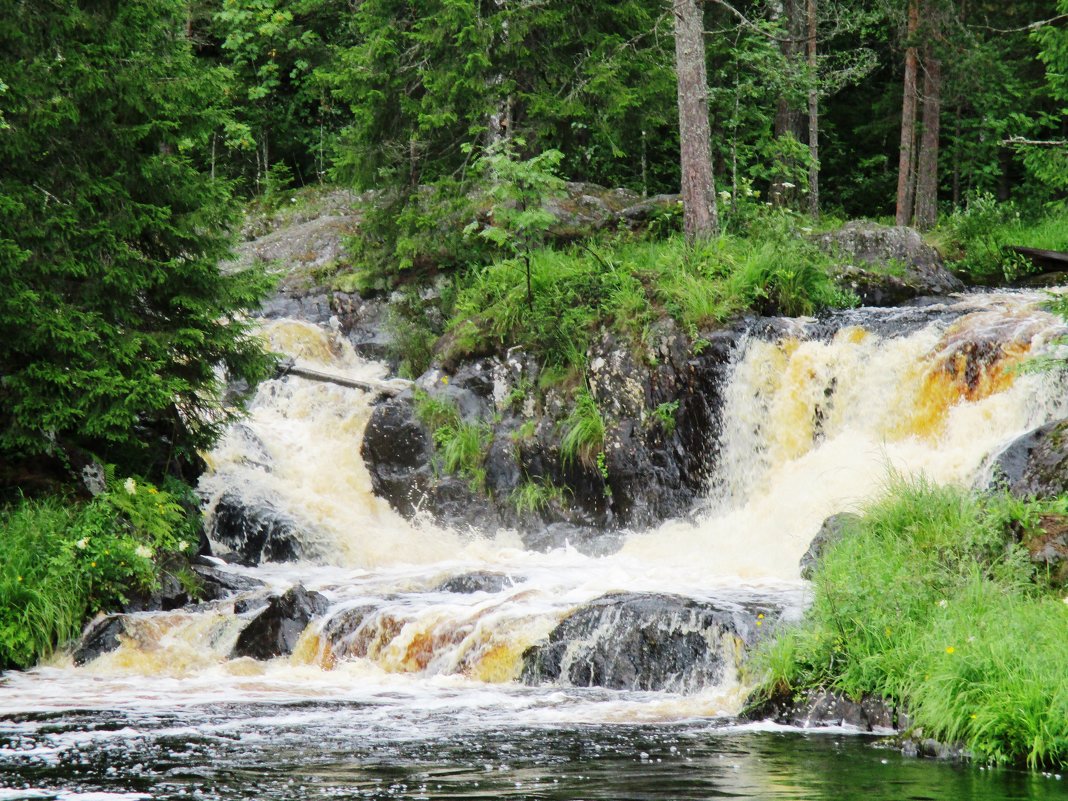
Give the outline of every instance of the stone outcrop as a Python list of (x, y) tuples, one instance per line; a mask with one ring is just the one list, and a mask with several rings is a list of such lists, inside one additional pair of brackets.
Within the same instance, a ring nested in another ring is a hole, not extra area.
[(800, 561), (801, 578), (811, 580), (820, 560), (831, 546), (842, 539), (852, 525), (860, 518), (856, 515), (851, 513), (839, 513), (827, 518), (823, 523)]
[(319, 593), (307, 591), (302, 585), (296, 585), (282, 595), (271, 597), (265, 608), (253, 617), (251, 621), (241, 632), (231, 655), (232, 658), (244, 657), (265, 660), (292, 653), (302, 633), (312, 619), (325, 613), (329, 605), (326, 598)]
[(1008, 445), (993, 461), (993, 483), (1006, 489), (1018, 497), (1050, 498), (1068, 492), (1068, 420), (1060, 420), (1046, 424), (1021, 436)]
[(864, 221), (853, 221), (840, 228), (817, 237), (815, 243), (839, 262), (836, 272), (839, 283), (857, 293), (863, 305), (878, 306), (893, 306), (921, 296), (939, 296), (963, 290), (963, 283), (946, 270), (941, 257), (935, 249), (924, 242), (920, 233), (911, 228), (886, 226)]
[(237, 561), (250, 565), (266, 561), (295, 561), (304, 555), (296, 521), (271, 505), (263, 501), (252, 502), (233, 492), (226, 492), (214, 506), (209, 524), (209, 533), (212, 540), (237, 555)]
[[(619, 538), (607, 533), (630, 527), (644, 527), (687, 513), (706, 488), (717, 457), (720, 395), (740, 333), (729, 329), (706, 334), (703, 348), (695, 354), (692, 342), (670, 324), (661, 325), (650, 353), (637, 353), (606, 335), (588, 351), (587, 383), (604, 421), (603, 455), (566, 459), (562, 449), (574, 388), (558, 387), (535, 393), (539, 373), (536, 361), (517, 351), (454, 365), (450, 371), (443, 363), (418, 379), (416, 390), (378, 404), (366, 431), (362, 451), (375, 491), (406, 517), (425, 511), (445, 525), (482, 528), (513, 527), (520, 529), (529, 548), (552, 548), (566, 541), (593, 553), (611, 550)], [(446, 474), (438, 463), (431, 430), (419, 419), (417, 392), (450, 405), (464, 422), (485, 427), (484, 487), (473, 487), (470, 479)], [(516, 493), (533, 487), (537, 497), (536, 507), (517, 514)]]
[(770, 608), (726, 608), (673, 595), (622, 593), (602, 596), (569, 615), (552, 631), (546, 643), (531, 647), (524, 655), (523, 681), (529, 684), (551, 683), (633, 690), (656, 690), (693, 693), (720, 682), (726, 670), (735, 670), (735, 660), (742, 647), (753, 642), (777, 614)]

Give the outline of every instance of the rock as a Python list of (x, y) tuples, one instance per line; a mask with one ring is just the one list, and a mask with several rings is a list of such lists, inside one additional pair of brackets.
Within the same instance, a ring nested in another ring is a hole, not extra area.
[(679, 213), (681, 196), (676, 194), (660, 194), (633, 204), (618, 213), (619, 224), (625, 228), (634, 229), (646, 226), (657, 218)]
[(302, 585), (297, 585), (282, 595), (272, 597), (263, 611), (256, 615), (240, 634), (230, 658), (248, 657), (264, 660), (290, 654), (310, 620), (325, 613), (329, 605), (327, 599), (319, 593), (307, 591)]
[(1019, 498), (1051, 498), (1068, 491), (1068, 418), (1046, 424), (1019, 437), (1008, 445), (993, 461), (993, 479), (990, 486), (1003, 487)]
[(450, 577), (437, 586), (434, 591), (461, 594), (470, 594), (478, 592), (496, 593), (515, 585), (511, 578), (503, 574), (484, 571), (477, 571), (470, 573)]
[(225, 492), (215, 506), (210, 517), (209, 536), (213, 542), (239, 554), (245, 564), (258, 564), (264, 561), (280, 562), (297, 560), (304, 556), (301, 540), (297, 533), (298, 525), (295, 520), (264, 501), (250, 502), (233, 492)]
[(123, 607), (124, 612), (130, 613), (152, 611), (172, 611), (191, 603), (192, 599), (185, 588), (172, 572), (162, 569), (159, 586), (149, 592), (134, 592)]
[[(740, 645), (755, 640), (759, 631), (757, 613), (751, 610), (727, 609), (675, 595), (621, 593), (603, 596), (569, 615), (551, 632), (548, 641), (525, 651), (522, 680), (529, 684), (553, 682), (574, 686), (595, 686), (615, 689), (696, 692), (719, 682)], [(764, 614), (759, 622), (772, 619)]]
[(73, 660), (76, 665), (80, 666), (92, 661), (104, 654), (114, 651), (121, 645), (120, 636), (125, 633), (125, 617), (122, 613), (99, 618), (91, 623), (86, 629), (73, 653)]
[(852, 726), (864, 731), (888, 731), (908, 725), (908, 719), (903, 710), (899, 710), (880, 697), (866, 696), (857, 701), (836, 690), (817, 689), (807, 691), (798, 698), (788, 696), (764, 701), (745, 710), (741, 718), (753, 721), (770, 720), (780, 724), (803, 728), (815, 728), (829, 726)]
[(827, 518), (823, 523), (800, 561), (800, 574), (803, 579), (811, 580), (820, 560), (829, 548), (843, 538), (846, 532), (860, 519), (857, 515), (850, 513), (839, 513)]
[(1068, 517), (1057, 515), (1043, 515), (1039, 519), (1034, 530), (1025, 532), (1023, 543), (1028, 552), (1031, 561), (1038, 565), (1041, 577), (1054, 586), (1065, 586), (1068, 582)]
[(820, 248), (842, 262), (836, 271), (839, 283), (855, 291), (865, 306), (893, 306), (918, 296), (947, 294), (963, 290), (964, 284), (944, 268), (941, 257), (935, 249), (924, 242), (919, 232), (907, 227), (892, 227), (864, 221), (851, 221), (840, 229), (819, 236), (814, 240)]
[(237, 573), (228, 572), (207, 560), (202, 560), (192, 566), (192, 570), (201, 581), (201, 590), (200, 594), (203, 599), (209, 601), (219, 600), (235, 594), (254, 591), (263, 589), (266, 585), (257, 579)]

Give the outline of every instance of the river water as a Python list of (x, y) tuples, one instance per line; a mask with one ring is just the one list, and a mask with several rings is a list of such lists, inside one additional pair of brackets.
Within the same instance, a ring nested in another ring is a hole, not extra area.
[[(537, 798), (552, 799), (801, 799), (1053, 798), (1067, 795), (1060, 777), (906, 759), (871, 735), (847, 729), (796, 730), (736, 720), (748, 689), (738, 637), (696, 628), (686, 612), (666, 614), (653, 628), (696, 641), (717, 669), (666, 676), (654, 689), (577, 686), (568, 681), (523, 683), (524, 651), (543, 642), (563, 619), (594, 601), (622, 593), (674, 598), (727, 611), (750, 626), (801, 617), (810, 590), (799, 577), (798, 560), (827, 515), (861, 508), (895, 475), (924, 475), (934, 482), (968, 485), (986, 482), (990, 456), (1017, 435), (1066, 413), (1063, 376), (1016, 369), (1066, 332), (1035, 293), (968, 296), (919, 312), (860, 310), (823, 322), (795, 321), (740, 343), (725, 395), (719, 473), (692, 519), (619, 536), (593, 554), (567, 544), (547, 553), (528, 551), (513, 531), (478, 535), (404, 520), (373, 494), (358, 448), (373, 400), (361, 391), (289, 376), (261, 386), (247, 421), (235, 426), (212, 454), (201, 489), (210, 505), (225, 492), (282, 511), (300, 523), (302, 562), (225, 569), (257, 579), (278, 593), (299, 582), (325, 596), (330, 610), (308, 626), (292, 655), (264, 662), (230, 656), (238, 636), (257, 609), (235, 611), (233, 599), (171, 612), (130, 615), (120, 648), (78, 668), (64, 655), (34, 670), (0, 677), (0, 798), (101, 799)], [(272, 346), (313, 367), (364, 379), (385, 377), (385, 367), (361, 359), (335, 333), (291, 320), (263, 326)], [(563, 661), (579, 662), (625, 633), (611, 615), (581, 642), (569, 643)], [(456, 581), (475, 575), (491, 582), (459, 592)]]

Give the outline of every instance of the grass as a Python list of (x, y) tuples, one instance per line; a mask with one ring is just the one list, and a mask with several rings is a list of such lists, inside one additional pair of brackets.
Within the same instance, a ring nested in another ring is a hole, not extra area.
[(456, 404), (448, 399), (432, 397), (424, 391), (417, 391), (415, 397), (415, 413), (420, 422), (430, 430), (440, 466), (446, 473), (459, 475), (469, 481), (472, 491), (478, 491), (484, 488), (485, 474), (483, 464), (491, 436), (491, 429), (487, 423), (463, 421)]
[(1028, 260), (1007, 250), (1009, 245), (1056, 251), (1068, 251), (1068, 207), (1061, 206), (1048, 209), (1042, 217), (1029, 218), (1020, 214), (1012, 204), (999, 202), (988, 194), (973, 198), (965, 209), (949, 216), (930, 237), (953, 269), (980, 283), (1016, 279), (1035, 270)]
[(789, 228), (771, 226), (761, 241), (729, 235), (690, 248), (679, 235), (663, 241), (616, 241), (596, 247), (584, 245), (567, 250), (539, 249), (530, 254), (532, 299), (526, 293), (526, 264), (524, 259), (504, 259), (475, 272), (459, 293), (446, 336), (450, 343), (449, 358), (518, 346), (539, 356), (547, 368), (584, 368), (586, 351), (597, 331), (604, 327), (638, 348), (653, 322), (670, 315), (691, 334), (750, 309), (787, 314), (811, 314), (823, 308), (850, 305), (856, 300), (836, 287), (828, 273), (830, 259)]
[(567, 489), (555, 485), (547, 478), (528, 478), (512, 491), (509, 498), (519, 515), (532, 515), (542, 511), (555, 503), (560, 504), (563, 500)]
[(823, 559), (814, 578), (814, 601), (802, 625), (787, 631), (756, 654), (754, 663), (764, 673), (763, 695), (798, 694), (811, 687), (834, 687), (857, 699), (869, 693), (906, 706), (915, 726), (927, 737), (963, 744), (977, 759), (998, 763), (1025, 763), (1033, 767), (1068, 765), (1068, 637), (1068, 604), (1035, 581), (1034, 568), (1011, 532), (1033, 527), (1039, 513), (1052, 509), (1049, 504), (1026, 504), (1003, 495), (982, 497), (957, 489), (894, 481), (889, 491)]
[(603, 453), (605, 434), (605, 425), (594, 397), (585, 387), (577, 393), (572, 410), (565, 423), (565, 430), (561, 440), (561, 453), (565, 464), (573, 463), (576, 459), (588, 467), (598, 466), (598, 456)]

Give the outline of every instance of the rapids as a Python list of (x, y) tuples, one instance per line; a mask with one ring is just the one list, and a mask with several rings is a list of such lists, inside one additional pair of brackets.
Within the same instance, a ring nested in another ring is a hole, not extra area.
[[(326, 596), (330, 609), (307, 627), (292, 655), (264, 662), (229, 655), (251, 612), (235, 613), (234, 598), (180, 611), (129, 615), (120, 647), (79, 668), (65, 655), (31, 671), (0, 678), (0, 799), (389, 797), (676, 798), (726, 794), (747, 798), (848, 798), (850, 790), (801, 771), (796, 752), (824, 762), (835, 750), (878, 773), (889, 760), (901, 775), (930, 776), (833, 729), (815, 740), (768, 726), (740, 726), (733, 721), (746, 695), (737, 636), (694, 630), (694, 616), (673, 612), (655, 625), (691, 638), (725, 670), (652, 690), (521, 683), (526, 649), (544, 642), (563, 619), (596, 599), (613, 593), (658, 594), (720, 609), (759, 626), (764, 618), (799, 618), (807, 599), (798, 563), (824, 518), (836, 512), (861, 509), (895, 475), (924, 475), (936, 483), (985, 484), (991, 457), (1017, 435), (1068, 412), (1061, 373), (1023, 370), (1029, 358), (1055, 352), (1064, 324), (1041, 308), (1043, 295), (1005, 292), (956, 298), (895, 323), (902, 310), (859, 309), (819, 321), (797, 320), (741, 339), (726, 390), (719, 468), (700, 510), (650, 531), (620, 533), (616, 551), (595, 557), (570, 546), (545, 553), (526, 551), (516, 533), (444, 530), (428, 519), (405, 520), (374, 494), (359, 446), (375, 398), (360, 390), (288, 376), (263, 383), (242, 420), (207, 457), (210, 470), (200, 485), (209, 512), (226, 492), (248, 505), (280, 509), (300, 525), (302, 562), (219, 567), (257, 579), (278, 593), (297, 583)], [(362, 380), (386, 378), (385, 366), (361, 359), (337, 332), (285, 319), (262, 324), (271, 347), (305, 364)], [(942, 776), (956, 798), (985, 785), (991, 798), (1017, 797), (1017, 779), (972, 775), (963, 785)], [(586, 649), (619, 635), (606, 621), (583, 642), (567, 643), (565, 660), (591, 659)], [(458, 592), (451, 583), (473, 575), (493, 579), (473, 592)], [(1054, 778), (1020, 798), (1055, 790)]]

